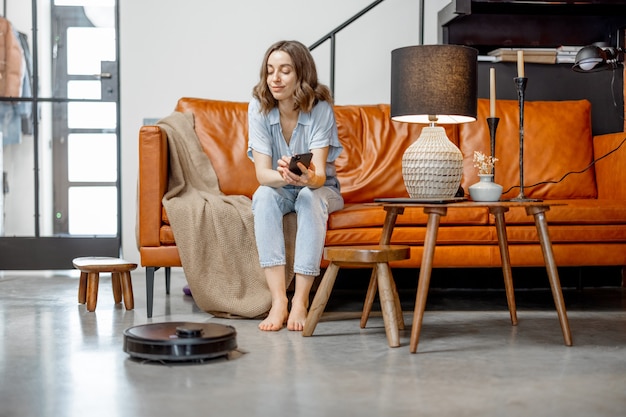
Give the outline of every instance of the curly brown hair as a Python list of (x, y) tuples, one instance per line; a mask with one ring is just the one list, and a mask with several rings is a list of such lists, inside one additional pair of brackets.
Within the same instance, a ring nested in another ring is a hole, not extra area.
[(268, 60), (270, 55), (276, 51), (282, 51), (286, 53), (291, 57), (297, 78), (296, 90), (294, 94), (295, 103), (294, 110), (300, 110), (306, 112), (310, 112), (315, 104), (319, 101), (325, 101), (332, 104), (333, 100), (330, 90), (326, 85), (321, 84), (318, 80), (315, 62), (308, 48), (300, 42), (291, 40), (284, 40), (275, 43), (266, 51), (260, 71), (260, 79), (257, 85), (253, 89), (252, 96), (259, 100), (262, 112), (266, 114), (273, 108), (277, 106), (277, 101), (273, 96), (267, 84), (268, 70)]

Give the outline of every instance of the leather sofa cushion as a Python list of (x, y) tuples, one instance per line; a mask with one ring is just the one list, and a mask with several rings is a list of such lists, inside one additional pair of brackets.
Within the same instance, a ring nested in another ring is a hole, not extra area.
[[(591, 125), (591, 103), (585, 99), (575, 101), (527, 101), (524, 107), (524, 174), (525, 196), (529, 198), (548, 199), (572, 199), (597, 198), (597, 193), (594, 167), (580, 174), (570, 174), (562, 182), (558, 181), (570, 171), (582, 171), (592, 162), (593, 152)], [(497, 100), (496, 116), (500, 118), (496, 139), (496, 148), (495, 155), (499, 160), (496, 164), (495, 182), (502, 185), (505, 191), (514, 186), (519, 186), (519, 104), (516, 100)], [(476, 122), (460, 125), (460, 148), (464, 156), (464, 174), (462, 185), (466, 191), (468, 186), (478, 181), (476, 168), (473, 168), (473, 151), (477, 150), (490, 155), (490, 145), (489, 132), (486, 120), (489, 114), (489, 99), (478, 99), (478, 117)], [(511, 198), (519, 195), (519, 187), (515, 187), (502, 198)], [(551, 183), (528, 187), (545, 181), (554, 181), (559, 183)]]

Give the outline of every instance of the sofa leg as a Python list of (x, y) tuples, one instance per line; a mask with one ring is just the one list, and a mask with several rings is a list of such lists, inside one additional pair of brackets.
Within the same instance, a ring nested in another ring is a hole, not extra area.
[(146, 267), (146, 295), (147, 315), (148, 319), (152, 317), (153, 304), (154, 282), (154, 275), (157, 268), (153, 267)]
[(165, 278), (166, 290), (166, 294), (168, 295), (170, 294), (171, 274), (171, 267), (165, 267)]
[(583, 282), (583, 278), (584, 272), (582, 267), (577, 267), (577, 291), (582, 291), (584, 288)]

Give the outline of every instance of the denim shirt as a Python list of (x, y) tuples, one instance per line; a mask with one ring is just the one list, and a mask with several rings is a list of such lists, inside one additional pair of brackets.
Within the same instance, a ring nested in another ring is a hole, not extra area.
[(300, 112), (296, 126), (288, 145), (284, 138), (281, 130), (279, 110), (276, 106), (267, 114), (261, 113), (259, 100), (253, 99), (250, 103), (248, 109), (249, 134), (247, 155), (253, 161), (252, 150), (271, 156), (273, 169), (277, 168), (277, 160), (285, 155), (290, 156), (295, 154), (308, 152), (312, 149), (328, 147), (328, 154), (325, 172), (328, 179), (336, 177), (336, 170), (334, 162), (343, 149), (339, 141), (333, 109), (329, 103), (324, 101), (318, 102), (309, 113)]

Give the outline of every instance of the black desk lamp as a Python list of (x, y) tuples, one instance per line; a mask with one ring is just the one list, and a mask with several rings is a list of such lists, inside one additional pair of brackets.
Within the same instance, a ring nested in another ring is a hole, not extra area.
[(624, 62), (624, 52), (622, 48), (602, 47), (595, 45), (590, 45), (584, 47), (579, 50), (576, 56), (574, 65), (572, 69), (578, 72), (595, 72), (605, 70), (613, 70), (617, 68), (620, 62)]

